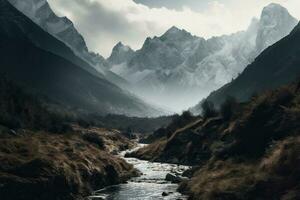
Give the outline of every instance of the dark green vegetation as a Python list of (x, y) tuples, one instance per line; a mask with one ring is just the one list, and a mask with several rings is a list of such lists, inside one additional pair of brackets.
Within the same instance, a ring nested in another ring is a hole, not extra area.
[(175, 116), (165, 116), (154, 118), (131, 117), (130, 117), (123, 115), (114, 115), (110, 114), (105, 116), (100, 116), (96, 114), (90, 114), (88, 115), (82, 115), (78, 121), (78, 123), (84, 126), (94, 126), (103, 127), (111, 129), (116, 129), (120, 130), (124, 132), (129, 132), (142, 134), (147, 135), (158, 129), (162, 127), (164, 127), (170, 123)]
[[(300, 177), (300, 123), (300, 82), (255, 96), (247, 104), (238, 104), (234, 101), (228, 101), (221, 106), (222, 111), (214, 117), (199, 118), (190, 122), (186, 127), (178, 126), (176, 131), (169, 137), (163, 138), (132, 154), (137, 157), (150, 160), (195, 165), (195, 169), (188, 173), (192, 177), (190, 181), (181, 183), (180, 191), (189, 194), (192, 199), (236, 199), (240, 200), (249, 199), (299, 199)], [(226, 109), (226, 115), (223, 114)]]
[(151, 134), (147, 137), (143, 138), (141, 142), (146, 143), (151, 143), (158, 140), (166, 137), (170, 137), (178, 127), (182, 127), (190, 123), (190, 121), (195, 119), (198, 117), (193, 116), (190, 112), (186, 111), (181, 115), (175, 115), (168, 118), (168, 122), (170, 123), (165, 123), (164, 126), (160, 126), (160, 127), (154, 130), (152, 130), (152, 134)]
[(59, 133), (60, 132), (66, 132), (71, 128), (63, 122), (66, 121), (66, 117), (55, 113), (51, 112), (43, 106), (41, 102), (38, 98), (31, 95), (15, 85), (10, 81), (3, 77), (0, 77), (0, 115), (0, 124), (14, 130), (20, 129), (43, 130)]
[[(234, 97), (237, 101), (242, 102), (248, 101), (252, 95), (260, 93), (270, 89), (274, 89), (284, 84), (287, 84), (299, 77), (300, 73), (300, 45), (299, 47), (300, 39), (300, 24), (298, 24), (294, 30), (286, 37), (268, 48), (256, 58), (254, 62), (247, 67), (235, 80), (212, 93), (207, 99), (208, 101), (213, 103), (217, 108), (221, 105), (227, 97)], [(196, 112), (201, 111), (201, 103), (196, 108)]]
[(149, 116), (158, 115), (161, 113), (137, 98), (106, 80), (90, 66), (79, 58), (63, 43), (54, 37), (47, 33), (8, 3), (6, 0), (0, 0), (0, 53), (1, 57), (0, 62), (0, 73), (5, 74), (8, 78), (25, 86), (30, 90), (45, 95), (51, 99), (77, 111), (86, 112), (96, 112), (103, 115), (109, 113), (120, 114), (124, 114), (132, 116)]

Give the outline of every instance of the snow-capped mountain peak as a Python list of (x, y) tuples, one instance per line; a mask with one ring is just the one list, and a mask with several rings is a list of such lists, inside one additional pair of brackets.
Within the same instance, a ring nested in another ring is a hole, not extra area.
[(37, 24), (43, 29), (63, 42), (69, 47), (70, 47), (75, 54), (106, 77), (106, 79), (117, 84), (121, 86), (120, 84), (124, 85), (124, 80), (119, 77), (115, 74), (109, 71), (109, 64), (100, 54), (89, 51), (89, 50), (83, 37), (77, 30), (73, 24), (71, 20), (66, 17), (60, 17), (55, 14), (46, 0), (8, 0), (11, 4)]
[(264, 49), (282, 38), (290, 33), (290, 31), (294, 28), (298, 21), (298, 20), (291, 16), (287, 9), (283, 7), (279, 4), (271, 3), (263, 9), (259, 23), (257, 38), (257, 45), (259, 53)]
[(253, 18), (247, 30), (219, 37), (213, 37), (207, 40), (203, 38), (195, 36), (185, 30), (182, 30), (174, 26), (169, 29), (160, 37), (147, 38), (144, 43), (143, 47), (135, 52), (131, 59), (124, 64), (114, 68), (115, 72), (135, 85), (134, 92), (156, 103), (160, 101), (161, 105), (170, 107), (176, 111), (189, 107), (210, 93), (235, 78), (259, 55), (261, 51), (268, 47), (287, 35), (294, 27), (298, 21), (290, 15), (287, 10), (278, 4), (270, 4), (263, 9), (260, 19)]
[(134, 54), (134, 52), (129, 46), (125, 45), (121, 42), (120, 42), (115, 45), (109, 58), (107, 59), (109, 63), (113, 65), (117, 65), (119, 64), (128, 62), (133, 56)]
[(164, 40), (171, 41), (180, 41), (184, 40), (193, 39), (193, 38), (192, 34), (183, 29), (180, 29), (175, 26), (173, 26), (165, 32), (160, 38), (161, 40), (166, 41)]
[(164, 35), (173, 35), (178, 34), (184, 32), (184, 30), (182, 30), (176, 27), (177, 26), (172, 26), (171, 28), (166, 31)]
[(120, 42), (113, 48), (113, 52), (114, 51), (124, 52), (133, 51), (129, 46), (125, 45), (121, 42)]

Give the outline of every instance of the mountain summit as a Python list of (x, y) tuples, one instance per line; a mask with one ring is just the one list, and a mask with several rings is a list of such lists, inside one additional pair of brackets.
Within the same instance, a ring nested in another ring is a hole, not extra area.
[[(66, 17), (59, 17), (55, 14), (46, 0), (8, 0), (12, 5), (28, 17), (37, 24), (44, 30), (57, 38), (61, 41), (65, 43), (75, 54), (87, 63), (96, 70), (97, 70), (96, 74), (102, 74), (105, 79), (123, 88), (127, 88), (128, 82), (123, 79), (109, 70), (109, 64), (100, 54), (89, 51), (89, 50), (83, 37), (75, 28), (73, 22)], [(92, 69), (88, 70), (92, 72)]]
[(128, 92), (123, 90), (106, 80), (89, 69), (94, 69), (74, 54), (69, 47), (55, 37), (45, 31), (20, 12), (5, 0), (0, 0), (0, 44), (0, 53), (1, 57), (0, 62), (0, 74), (5, 74), (7, 78), (23, 86), (28, 90), (45, 96), (52, 100), (72, 109), (90, 113), (107, 114), (113, 113), (116, 114), (122, 114), (130, 116), (149, 116), (160, 115), (161, 113)]
[[(252, 96), (252, 95), (261, 93), (267, 90), (273, 89), (296, 80), (300, 73), (300, 61), (299, 57), (300, 53), (300, 24), (298, 24), (289, 35), (282, 39), (265, 50), (257, 57), (253, 63), (246, 67), (246, 69), (236, 79), (209, 95), (207, 100), (213, 103), (218, 107), (225, 101), (227, 97), (233, 97), (240, 102), (248, 101)], [(199, 105), (194, 109), (198, 112), (201, 110)]]
[(290, 33), (290, 31), (294, 28), (298, 21), (298, 20), (291, 16), (287, 9), (278, 4), (272, 3), (271, 3), (263, 9), (259, 23), (257, 38), (256, 43), (258, 52), (259, 51), (260, 52), (266, 48)]
[(125, 46), (122, 42), (120, 42), (116, 45), (115, 45), (109, 58), (107, 59), (110, 64), (116, 65), (120, 64), (129, 60), (133, 57), (134, 53), (134, 52), (129, 46)]
[(146, 39), (141, 49), (136, 51), (129, 61), (127, 56), (122, 62), (118, 60), (117, 64), (122, 63), (122, 65), (112, 66), (113, 71), (128, 81), (133, 85), (132, 91), (139, 95), (144, 97), (153, 102), (158, 102), (164, 106), (168, 106), (175, 111), (180, 111), (189, 107), (197, 103), (199, 99), (206, 97), (211, 92), (219, 88), (230, 81), (235, 78), (265, 49), (290, 33), (290, 32), (296, 25), (298, 21), (290, 15), (287, 9), (277, 4), (271, 4), (263, 8), (260, 19), (254, 18), (247, 30), (228, 35), (206, 39), (195, 36), (185, 30), (182, 30), (174, 26), (169, 29), (161, 36)]
[(105, 68), (106, 62), (105, 64), (105, 59), (101, 56), (88, 50), (86, 43), (84, 39), (81, 34), (77, 31), (73, 24), (71, 20), (66, 17), (58, 17), (52, 10), (50, 6), (46, 0), (8, 0), (12, 5), (27, 16), (37, 24), (41, 26), (44, 30), (51, 34), (55, 36), (65, 43), (80, 57), (93, 66), (101, 68)]

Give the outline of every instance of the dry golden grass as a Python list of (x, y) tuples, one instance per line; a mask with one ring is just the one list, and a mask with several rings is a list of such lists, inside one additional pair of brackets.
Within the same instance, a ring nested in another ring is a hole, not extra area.
[[(38, 198), (45, 199), (72, 199), (81, 195), (87, 195), (93, 190), (99, 189), (104, 186), (119, 183), (125, 181), (133, 175), (137, 174), (132, 165), (127, 164), (124, 160), (114, 156), (108, 152), (100, 149), (93, 144), (83, 140), (81, 136), (77, 134), (69, 135), (56, 135), (39, 132), (13, 138), (0, 139), (1, 144), (0, 147), (0, 181), (1, 185), (0, 192), (0, 196), (4, 199), (15, 199), (19, 196), (24, 196), (24, 199)], [(49, 197), (42, 197), (46, 193)], [(25, 188), (30, 188), (29, 192)], [(21, 187), (25, 189), (18, 189)]]
[[(189, 194), (190, 194), (192, 199), (206, 200), (225, 199), (280, 199), (281, 195), (283, 197), (290, 193), (299, 193), (299, 190), (295, 190), (295, 188), (299, 188), (300, 160), (300, 137), (290, 137), (273, 145), (261, 160), (256, 161), (242, 162), (238, 162), (231, 160), (219, 161), (212, 161), (208, 163), (195, 173), (192, 179), (188, 182), (182, 184), (180, 190)], [(299, 196), (292, 198), (296, 200)]]

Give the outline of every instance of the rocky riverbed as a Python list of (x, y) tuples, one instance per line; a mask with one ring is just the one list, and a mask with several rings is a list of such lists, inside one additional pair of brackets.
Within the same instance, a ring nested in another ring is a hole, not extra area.
[[(170, 164), (158, 163), (141, 160), (134, 158), (125, 158), (124, 155), (129, 151), (124, 151), (119, 155), (141, 172), (141, 176), (133, 178), (126, 183), (108, 187), (95, 192), (95, 194), (89, 198), (94, 200), (98, 199), (115, 200), (140, 200), (163, 199), (168, 199), (172, 200), (179, 199), (187, 199), (187, 197), (177, 192), (178, 184), (172, 183), (170, 181), (166, 181), (167, 174), (173, 174), (179, 176), (190, 167), (185, 166)], [(139, 145), (138, 149), (140, 148), (145, 145)]]

